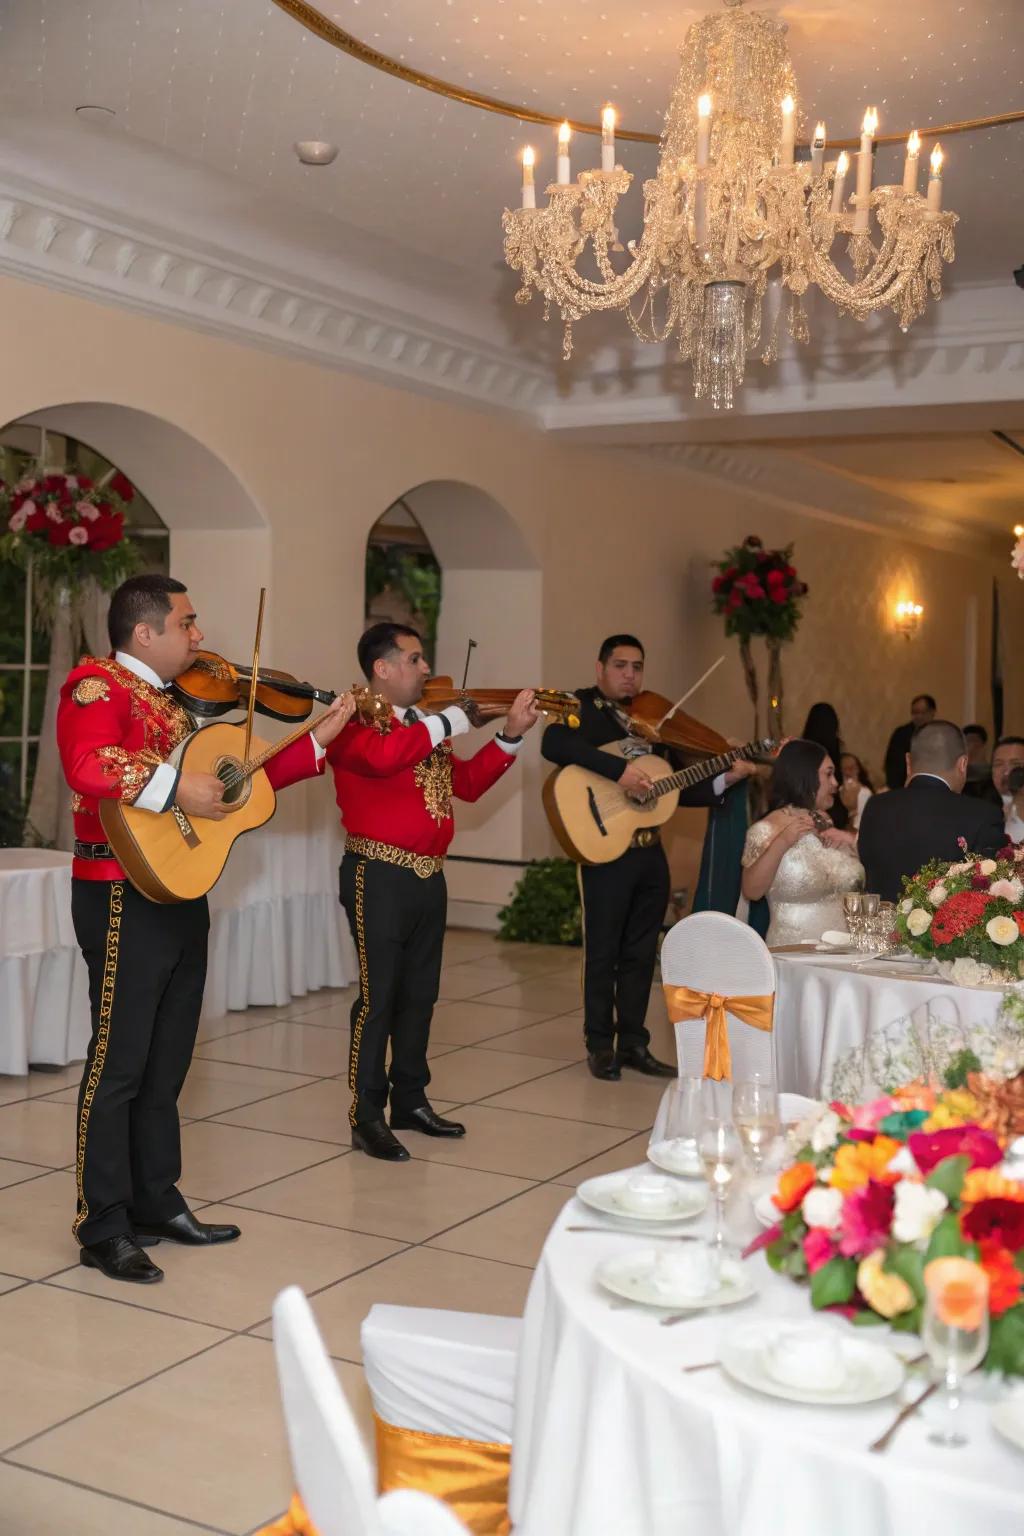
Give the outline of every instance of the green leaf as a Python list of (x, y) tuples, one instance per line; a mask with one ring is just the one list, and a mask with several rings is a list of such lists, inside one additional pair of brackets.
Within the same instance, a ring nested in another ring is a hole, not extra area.
[(934, 1229), (923, 1259), (924, 1266), (934, 1259), (949, 1256), (966, 1256), (967, 1245), (961, 1234), (958, 1216), (951, 1211), (942, 1217)]
[(857, 1311), (851, 1321), (856, 1327), (886, 1326), (889, 1320), (872, 1310)]
[(965, 1155), (955, 1155), (942, 1160), (925, 1179), (926, 1186), (941, 1191), (951, 1201), (959, 1199), (965, 1178), (970, 1165), (970, 1158)]
[(925, 1288), (923, 1276), (923, 1257), (919, 1251), (908, 1245), (901, 1245), (891, 1249), (887, 1254), (882, 1267), (885, 1272), (894, 1274), (903, 1279), (910, 1288), (918, 1302), (923, 1302), (925, 1295)]
[(1024, 1376), (1024, 1306), (1019, 1304), (991, 1321), (990, 1346), (984, 1363), (986, 1370), (1000, 1370), (1009, 1375)]
[(916, 1305), (913, 1309), (888, 1320), (890, 1327), (897, 1332), (919, 1333), (921, 1328), (923, 1311), (922, 1305)]
[(811, 1300), (813, 1308), (820, 1309), (849, 1302), (855, 1292), (857, 1267), (856, 1260), (835, 1256), (811, 1275)]

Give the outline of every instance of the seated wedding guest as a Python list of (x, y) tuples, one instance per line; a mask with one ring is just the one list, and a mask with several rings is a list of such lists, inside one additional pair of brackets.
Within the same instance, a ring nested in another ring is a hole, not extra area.
[(907, 758), (914, 733), (924, 725), (934, 720), (937, 710), (936, 700), (929, 694), (919, 694), (911, 701), (911, 720), (896, 728), (891, 735), (885, 758), (885, 778), (888, 789), (893, 790), (904, 787), (907, 779)]
[(839, 790), (839, 798), (848, 813), (848, 828), (853, 831), (858, 830), (864, 807), (874, 792), (873, 784), (862, 762), (855, 754), (844, 752), (840, 755)]
[[(843, 750), (840, 734), (838, 715), (834, 707), (828, 702), (818, 702), (811, 706), (799, 739), (814, 742), (824, 748), (837, 772)], [(850, 825), (848, 810), (842, 798), (837, 796), (831, 814), (834, 825), (844, 829)]]
[(1010, 841), (1017, 843), (1024, 841), (1024, 737), (1014, 736), (1004, 736), (997, 742), (992, 759), (991, 780), (992, 790), (1002, 808), (1006, 837)]
[(961, 856), (960, 839), (965, 840), (971, 853), (992, 856), (1005, 844), (1006, 834), (999, 808), (982, 801), (962, 796), (967, 770), (967, 749), (961, 729), (949, 721), (931, 721), (914, 735), (908, 759), (907, 787), (869, 799), (862, 816), (858, 844), (865, 871), (867, 889), (893, 902), (902, 896), (902, 877), (912, 875), (932, 859), (955, 861)]
[(818, 940), (826, 930), (845, 928), (842, 894), (862, 886), (864, 873), (857, 856), (857, 841), (854, 833), (834, 827), (829, 814), (836, 798), (837, 783), (832, 759), (820, 744), (797, 738), (785, 744), (774, 763), (770, 785), (768, 814), (748, 830), (743, 858), (742, 892), (750, 903), (766, 896), (771, 914), (766, 940), (772, 946)]

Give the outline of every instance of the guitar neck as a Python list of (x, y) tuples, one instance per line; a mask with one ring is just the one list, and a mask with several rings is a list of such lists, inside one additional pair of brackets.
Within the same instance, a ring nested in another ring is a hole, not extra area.
[(239, 778), (249, 778), (280, 752), (291, 746), (305, 735), (310, 733), (325, 716), (326, 712), (310, 722), (305, 723), (281, 740), (268, 746), (256, 757), (247, 761), (239, 770)]
[(713, 778), (726, 771), (738, 758), (750, 758), (759, 749), (755, 743), (748, 743), (711, 759), (705, 759), (657, 782), (653, 787), (653, 794), (659, 797), (667, 793), (684, 789)]

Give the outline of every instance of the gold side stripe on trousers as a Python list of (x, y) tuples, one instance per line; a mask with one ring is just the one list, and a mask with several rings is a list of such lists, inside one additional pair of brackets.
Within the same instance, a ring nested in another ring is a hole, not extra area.
[(370, 1001), (368, 964), (366, 950), (364, 908), (365, 876), (365, 863), (361, 860), (356, 864), (355, 877), (355, 933), (360, 979), (360, 1009), (353, 1028), (350, 1050), (349, 1079), (349, 1088), (353, 1096), (349, 1114), (350, 1124), (354, 1126), (357, 1122), (358, 1089), (357, 1084), (359, 1058), (362, 1033), (369, 1011)]
[(77, 1199), (78, 1207), (71, 1233), (76, 1236), (89, 1211), (84, 1191), (84, 1178), (88, 1124), (93, 1102), (105, 1064), (109, 1040), (110, 1023), (114, 1002), (118, 962), (124, 886), (122, 881), (111, 882), (105, 957), (100, 999), (99, 1023), (94, 1054), (83, 1096), (79, 1120), (76, 1165)]

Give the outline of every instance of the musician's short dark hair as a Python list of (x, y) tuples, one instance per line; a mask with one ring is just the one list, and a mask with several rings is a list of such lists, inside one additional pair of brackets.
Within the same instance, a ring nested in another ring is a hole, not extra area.
[(416, 638), (423, 645), (423, 637), (415, 628), (398, 622), (382, 621), (368, 628), (358, 641), (357, 652), (358, 662), (366, 679), (372, 680), (376, 660), (391, 656), (399, 647), (397, 643), (400, 637)]
[(987, 729), (982, 723), (971, 723), (963, 726), (963, 733), (965, 737), (972, 736), (977, 737), (983, 744), (987, 744), (989, 738)]
[(187, 592), (185, 584), (169, 576), (158, 573), (145, 573), (128, 578), (114, 592), (111, 598), (107, 620), (109, 639), (113, 650), (122, 649), (131, 640), (136, 624), (147, 623), (152, 625), (162, 634), (165, 620), (172, 607), (171, 596)]
[(645, 660), (645, 651), (643, 645), (636, 636), (626, 633), (621, 633), (610, 636), (603, 641), (598, 654), (598, 660), (601, 665), (605, 665), (616, 648), (623, 647), (630, 647), (640, 651), (641, 655)]
[(769, 811), (794, 806), (809, 812), (816, 809), (821, 764), (829, 754), (820, 743), (795, 737), (784, 745), (774, 760), (769, 787)]

